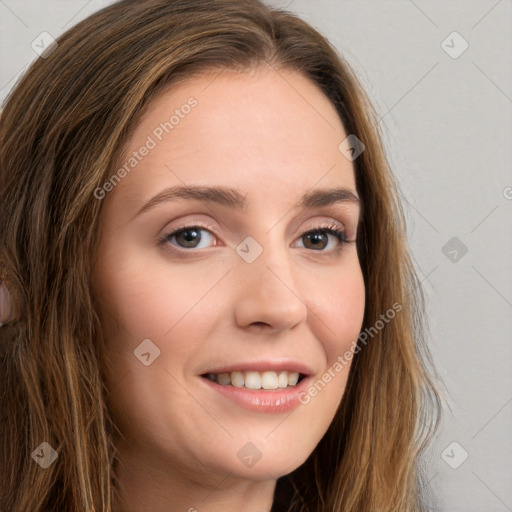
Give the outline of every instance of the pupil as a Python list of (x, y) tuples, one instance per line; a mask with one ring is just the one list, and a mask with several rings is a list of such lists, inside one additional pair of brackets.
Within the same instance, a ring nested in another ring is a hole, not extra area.
[(199, 233), (198, 230), (194, 229), (189, 229), (182, 231), (177, 237), (182, 236), (187, 244), (191, 242), (192, 242), (192, 245), (186, 245), (194, 247), (193, 243), (199, 241), (200, 239)]
[(316, 233), (318, 234), (313, 234), (307, 235), (307, 237), (310, 241), (311, 239), (315, 245), (316, 243), (316, 247), (318, 247), (318, 242), (322, 242), (321, 238), (326, 236), (322, 233)]

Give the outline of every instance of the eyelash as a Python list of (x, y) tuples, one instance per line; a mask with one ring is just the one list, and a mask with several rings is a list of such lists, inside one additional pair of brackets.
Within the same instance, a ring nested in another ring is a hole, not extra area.
[[(302, 234), (300, 238), (317, 233), (323, 233), (332, 235), (338, 240), (339, 244), (333, 249), (327, 251), (325, 250), (317, 250), (311, 249), (311, 251), (319, 253), (334, 253), (334, 255), (339, 254), (344, 247), (349, 244), (354, 243), (354, 240), (348, 240), (345, 231), (340, 229), (339, 228), (338, 224), (326, 222)], [(158, 240), (158, 246), (166, 245), (170, 246), (170, 250), (181, 255), (188, 252), (198, 252), (192, 248), (188, 249), (184, 248), (179, 248), (169, 242), (171, 238), (182, 232), (190, 230), (204, 230), (208, 231), (215, 236), (215, 230), (212, 226), (192, 225), (187, 225), (185, 226), (181, 226), (161, 236)]]

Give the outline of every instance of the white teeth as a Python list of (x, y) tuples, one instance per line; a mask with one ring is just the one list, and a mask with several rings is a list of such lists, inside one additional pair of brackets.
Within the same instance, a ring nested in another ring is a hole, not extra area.
[(244, 378), (242, 372), (236, 371), (235, 371), (231, 373), (231, 384), (235, 387), (244, 387)]
[(288, 385), (288, 372), (284, 371), (283, 371), (279, 373), (278, 380), (278, 384), (280, 388), (286, 388)]
[(288, 375), (288, 385), (290, 386), (294, 386), (297, 384), (299, 376), (299, 373), (295, 372), (293, 372)]
[(261, 389), (261, 385), (262, 383), (260, 374), (258, 372), (250, 371), (245, 373), (245, 387), (251, 389)]
[(264, 389), (277, 389), (278, 387), (278, 377), (276, 373), (276, 372), (271, 371), (267, 371), (262, 374), (261, 381), (261, 387)]
[(211, 374), (207, 374), (207, 378), (221, 385), (231, 385), (238, 388), (243, 387), (255, 390), (263, 389), (268, 390), (274, 390), (280, 388), (292, 387), (298, 384), (299, 373), (295, 372), (279, 371), (281, 372), (269, 371), (262, 372), (252, 371), (243, 372), (239, 371), (234, 371), (230, 373)]

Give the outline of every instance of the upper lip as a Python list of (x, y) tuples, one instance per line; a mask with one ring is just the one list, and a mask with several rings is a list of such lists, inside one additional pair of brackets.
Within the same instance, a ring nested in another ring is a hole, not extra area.
[(268, 371), (277, 371), (297, 372), (300, 374), (307, 376), (311, 375), (315, 372), (309, 367), (303, 363), (296, 361), (286, 360), (274, 361), (268, 360), (266, 361), (258, 361), (234, 363), (228, 365), (212, 367), (212, 368), (201, 374), (202, 375), (210, 373), (216, 374), (225, 373), (230, 373), (234, 371), (257, 371), (261, 372)]

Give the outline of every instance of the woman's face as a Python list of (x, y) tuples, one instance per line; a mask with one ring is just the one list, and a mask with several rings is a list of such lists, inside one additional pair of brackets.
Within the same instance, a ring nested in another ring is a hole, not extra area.
[[(92, 280), (105, 335), (107, 353), (112, 365), (108, 371), (109, 401), (117, 424), (126, 438), (121, 450), (124, 458), (156, 473), (202, 481), (219, 481), (219, 474), (255, 480), (275, 479), (296, 469), (307, 459), (328, 428), (342, 399), (351, 363), (344, 353), (352, 349), (363, 322), (365, 291), (355, 242), (359, 213), (353, 163), (340, 152), (339, 145), (347, 136), (334, 108), (317, 87), (299, 73), (262, 68), (255, 73), (225, 72), (193, 78), (155, 99), (132, 136), (114, 179), (102, 189), (101, 237)], [(307, 376), (294, 387), (295, 371)], [(340, 238), (321, 229), (341, 230)], [(204, 377), (210, 372), (219, 383)], [(191, 187), (187, 196), (181, 188)]]

